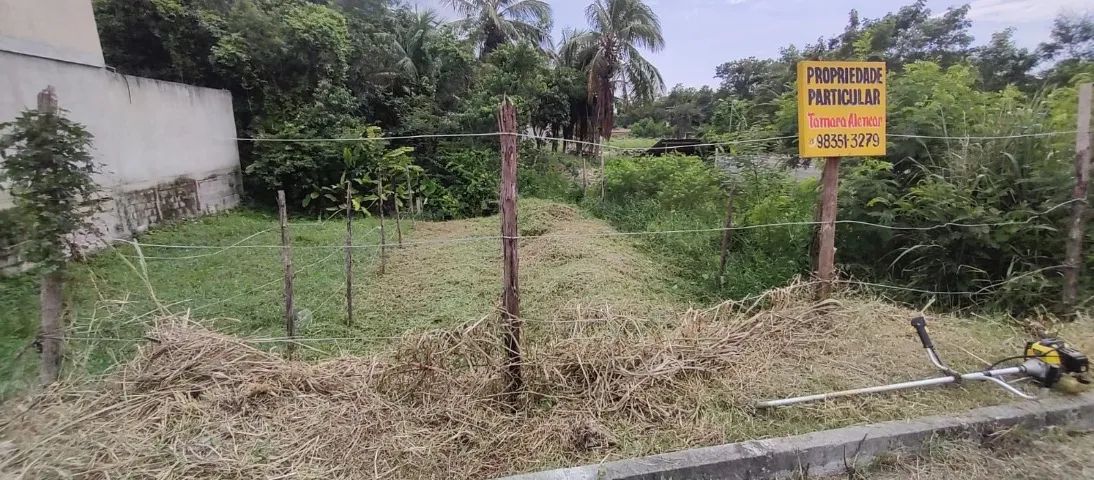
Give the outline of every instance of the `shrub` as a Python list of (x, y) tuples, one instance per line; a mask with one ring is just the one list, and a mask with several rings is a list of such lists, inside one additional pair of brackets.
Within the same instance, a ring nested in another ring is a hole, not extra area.
[(606, 201), (586, 200), (591, 210), (623, 231), (654, 231), (709, 230), (704, 232), (661, 234), (641, 237), (643, 247), (672, 267), (677, 279), (677, 288), (701, 300), (708, 300), (749, 295), (780, 285), (809, 267), (808, 249), (812, 230), (803, 225), (734, 231), (726, 276), (720, 283), (716, 277), (720, 256), (720, 248), (726, 203), (725, 183), (735, 185), (735, 226), (806, 221), (810, 220), (816, 195), (816, 181), (796, 182), (781, 170), (759, 166), (749, 166), (730, 176), (693, 157), (666, 156), (649, 158), (619, 158), (608, 161), (605, 174)]
[(609, 160), (604, 173), (608, 200), (615, 203), (624, 203), (630, 200), (648, 198), (655, 200), (660, 207), (671, 210), (687, 206), (690, 209), (701, 209), (711, 207), (719, 203), (716, 199), (722, 198), (721, 185), (724, 175), (698, 158), (678, 155), (666, 155), (658, 157), (622, 157)]
[(639, 120), (630, 126), (631, 134), (636, 137), (651, 138), (662, 138), (672, 135), (672, 128), (666, 122), (659, 122), (647, 117)]

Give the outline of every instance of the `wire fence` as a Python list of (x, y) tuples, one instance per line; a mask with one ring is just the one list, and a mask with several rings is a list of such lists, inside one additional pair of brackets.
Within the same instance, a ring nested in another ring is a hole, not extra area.
[[(646, 236), (714, 233), (800, 226), (819, 226), (826, 223), (819, 221), (794, 221), (747, 225), (739, 225), (693, 229), (632, 231), (628, 232), (611, 232), (523, 235), (512, 237), (496, 235), (471, 236), (445, 239), (410, 241), (402, 242), (402, 246), (427, 246), (492, 241), (507, 239), (528, 240), (546, 239), (551, 240), (567, 240), (587, 238)], [(133, 245), (145, 249), (190, 250), (216, 250), (206, 254), (171, 256), (139, 256), (147, 260), (187, 260), (217, 255), (238, 249), (283, 249), (281, 244), (243, 244), (248, 240), (272, 231), (272, 228), (259, 231), (229, 245), (165, 244), (149, 243), (120, 239), (114, 241)], [(883, 224), (856, 220), (834, 220), (836, 225), (856, 225), (894, 231), (930, 231), (948, 228), (993, 228), (1029, 224), (1052, 212), (1080, 201), (1073, 199), (1053, 205), (1022, 220), (984, 223), (967, 223), (954, 221), (922, 226), (907, 226)], [(348, 247), (343, 244), (325, 245), (303, 245), (293, 246), (293, 250), (341, 250)], [(353, 249), (378, 249), (385, 245), (379, 243), (349, 245)], [(366, 233), (375, 232), (379, 227), (375, 227)]]
[[(487, 235), (402, 242), (403, 247), (440, 246), (478, 242), (498, 242), (509, 239), (574, 241), (600, 237), (630, 237), (672, 235), (688, 235), (775, 228), (816, 226), (826, 224), (820, 221), (795, 221), (692, 229), (526, 235), (515, 236)], [(128, 259), (162, 261), (198, 260), (249, 249), (283, 249), (281, 244), (248, 243), (264, 235), (274, 232), (277, 228), (266, 228), (224, 245), (146, 243), (135, 240), (116, 240), (133, 246), (138, 255), (118, 253)], [(487, 138), (513, 135), (527, 140), (556, 141), (624, 153), (680, 149), (678, 146), (636, 148), (615, 146), (610, 144), (522, 133), (489, 132), (416, 135), (384, 137), (310, 138), (233, 138), (234, 141), (258, 143), (264, 142), (341, 143), (431, 139), (472, 138)], [(975, 290), (939, 291), (848, 279), (835, 279), (834, 283), (854, 288), (898, 291), (933, 296), (977, 296), (994, 294), (1007, 285), (1044, 272), (1062, 269), (1068, 265), (1053, 265), (1020, 274)], [(913, 226), (895, 225), (853, 220), (835, 220), (835, 224), (852, 225), (896, 231), (930, 231), (951, 228), (995, 228), (1032, 223), (1046, 215), (1081, 200), (1070, 200), (1052, 206), (1024, 219), (987, 223), (968, 223), (957, 220), (929, 225)], [(350, 336), (240, 337), (238, 341), (249, 344), (283, 343), (364, 342), (394, 341), (405, 337), (399, 336), (370, 335), (366, 336)], [(988, 141), (1051, 137), (1076, 134), (1073, 130), (986, 136), (966, 135), (941, 136), (891, 133), (888, 138), (965, 141)], [(381, 249), (384, 243), (363, 244), (293, 245), (292, 251), (331, 251), (325, 255), (294, 270), (296, 275), (301, 275), (336, 258), (345, 249)], [(197, 313), (247, 297), (275, 293), (284, 276), (278, 275), (255, 286), (214, 301), (186, 308), (186, 312)], [(700, 143), (686, 147), (716, 147), (779, 142), (799, 138), (794, 135)], [(61, 337), (50, 337), (75, 342), (146, 342), (145, 337), (95, 336), (66, 335)], [(184, 300), (158, 306), (154, 309), (132, 316), (129, 322), (142, 320), (190, 302)], [(316, 311), (325, 311), (328, 307), (340, 305), (335, 300), (343, 291), (326, 292), (316, 306)], [(181, 255), (142, 255), (147, 250), (208, 250), (207, 252)], [(524, 319), (531, 323), (564, 323), (605, 321), (600, 319), (558, 321), (546, 319)], [(313, 222), (290, 222), (295, 227), (321, 226), (330, 222), (336, 212), (330, 217)], [(736, 300), (743, 303), (763, 296), (754, 296)], [(376, 231), (375, 227), (365, 233), (370, 234)], [(804, 282), (801, 287), (812, 285)]]
[[(846, 279), (836, 279), (834, 283), (847, 286), (869, 289), (896, 290), (936, 296), (970, 296), (991, 294), (1007, 284), (1015, 282), (1029, 276), (1065, 267), (1067, 265), (1053, 265), (1021, 274), (976, 290), (958, 291), (936, 291)], [(297, 343), (380, 342), (406, 340), (406, 335), (361, 335), (359, 336), (297, 336), (233, 337), (233, 341), (250, 345)], [(133, 343), (155, 340), (145, 336), (127, 337), (63, 335), (38, 338), (51, 338), (77, 342), (110, 342)], [(609, 323), (614, 320), (603, 318), (582, 318), (566, 320), (538, 319), (525, 317), (520, 320), (527, 324), (547, 324), (564, 325)], [(252, 294), (281, 281), (281, 277), (240, 294), (187, 310), (194, 312), (244, 296)], [(729, 304), (742, 305), (761, 300), (769, 294), (765, 292), (723, 302), (707, 310), (709, 312)], [(817, 281), (796, 283), (782, 288), (788, 290), (811, 289), (821, 282)], [(133, 319), (145, 318), (160, 313), (166, 313), (167, 308), (158, 307)], [(300, 268), (300, 273), (333, 257), (333, 253), (321, 260)], [(25, 341), (25, 337), (5, 337), (6, 340)], [(344, 292), (338, 291), (328, 297), (327, 301)]]
[[(607, 143), (523, 133), (487, 132), (485, 133), (465, 133), (431, 134), (379, 137), (339, 137), (315, 138), (242, 137), (228, 139), (233, 141), (253, 143), (273, 142), (278, 143), (344, 143), (377, 142), (400, 140), (449, 139), (456, 138), (479, 138), (500, 137), (506, 135), (513, 135), (527, 140), (554, 141), (622, 152), (679, 150), (682, 146), (644, 147), (623, 147)], [(930, 135), (889, 133), (885, 135), (890, 138), (968, 141), (984, 141), (1026, 138), (1038, 138), (1071, 135), (1077, 134), (1076, 130), (1037, 132), (1013, 134), (987, 135)], [(760, 138), (698, 143), (686, 145), (687, 148), (727, 146), (775, 142), (800, 138), (797, 135), (783, 135)]]

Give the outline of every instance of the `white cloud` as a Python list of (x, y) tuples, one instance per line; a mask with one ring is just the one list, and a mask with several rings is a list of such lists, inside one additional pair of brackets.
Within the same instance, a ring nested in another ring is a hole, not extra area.
[(1088, 0), (972, 0), (971, 5), (971, 10), (969, 15), (972, 20), (979, 21), (1015, 24), (1029, 23), (1050, 20), (1062, 12), (1076, 12), (1081, 13), (1094, 11), (1094, 4)]

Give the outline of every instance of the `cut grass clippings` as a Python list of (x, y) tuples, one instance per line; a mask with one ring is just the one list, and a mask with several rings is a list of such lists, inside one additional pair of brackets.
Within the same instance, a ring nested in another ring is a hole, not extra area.
[(1094, 466), (1090, 461), (1090, 455), (1094, 450), (1094, 432), (1072, 431), (1057, 427), (1049, 429), (1034, 431), (1019, 429), (1008, 429), (986, 436), (978, 441), (934, 439), (916, 453), (896, 452), (865, 466), (856, 466), (853, 475), (841, 475), (827, 479), (878, 480), (901, 480), (906, 479), (929, 480), (995, 480), (999, 479), (1030, 480), (1051, 478), (1087, 479), (1094, 478)]
[[(160, 317), (133, 359), (101, 380), (73, 377), (42, 395), (8, 402), (0, 427), (0, 441), (14, 442), (0, 457), (0, 472), (35, 477), (48, 474), (102, 476), (262, 478), (290, 475), (300, 478), (481, 478), (864, 423), (944, 413), (1012, 401), (994, 386), (976, 383), (852, 398), (767, 411), (752, 408), (760, 400), (917, 379), (940, 374), (926, 360), (909, 321), (916, 312), (855, 292), (842, 292), (838, 301), (815, 305), (807, 284), (793, 284), (747, 301), (733, 301), (707, 308), (693, 308), (667, 288), (661, 268), (637, 251), (629, 237), (587, 235), (612, 233), (605, 223), (587, 218), (571, 206), (527, 200), (521, 203), (521, 235), (544, 235), (521, 240), (522, 315), (526, 325), (524, 370), (528, 388), (516, 415), (500, 402), (501, 353), (495, 313), (500, 289), (500, 249), (496, 240), (454, 241), (469, 237), (498, 235), (497, 218), (416, 224), (412, 246), (392, 250), (386, 275), (358, 285), (360, 314), (351, 334), (401, 337), (394, 341), (347, 340), (309, 343), (302, 360), (288, 361), (272, 351), (208, 329), (228, 331), (244, 322), (201, 320), (201, 312)], [(1024, 328), (1000, 321), (946, 317), (931, 319), (931, 333), (943, 357), (956, 369), (978, 369), (995, 359), (1016, 354), (1030, 335)], [(1083, 349), (1094, 347), (1090, 326), (1082, 322), (1063, 326), (1062, 336)], [(320, 319), (318, 324), (339, 332), (338, 323)]]

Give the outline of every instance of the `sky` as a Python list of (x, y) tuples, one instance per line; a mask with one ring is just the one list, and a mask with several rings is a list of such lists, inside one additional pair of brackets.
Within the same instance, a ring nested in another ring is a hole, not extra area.
[[(663, 51), (646, 55), (661, 72), (668, 89), (678, 84), (687, 86), (718, 85), (713, 73), (716, 66), (727, 61), (753, 56), (764, 58), (777, 56), (780, 48), (792, 43), (800, 46), (814, 41), (819, 37), (830, 37), (844, 31), (850, 10), (857, 9), (861, 18), (877, 18), (913, 1), (906, 0), (646, 0), (660, 18), (666, 47)], [(928, 0), (928, 6), (936, 15), (951, 7), (970, 3), (971, 32), (977, 44), (988, 42), (992, 33), (1010, 27), (1015, 29), (1015, 41), (1020, 46), (1032, 48), (1049, 37), (1052, 21), (1058, 13), (1077, 15), (1094, 12), (1094, 0)], [(547, 0), (552, 7), (555, 21), (554, 38), (559, 38), (562, 28), (586, 28), (584, 10), (591, 0)], [(437, 10), (444, 18), (455, 19), (455, 13), (444, 5), (443, 0), (408, 0), (422, 7)]]

